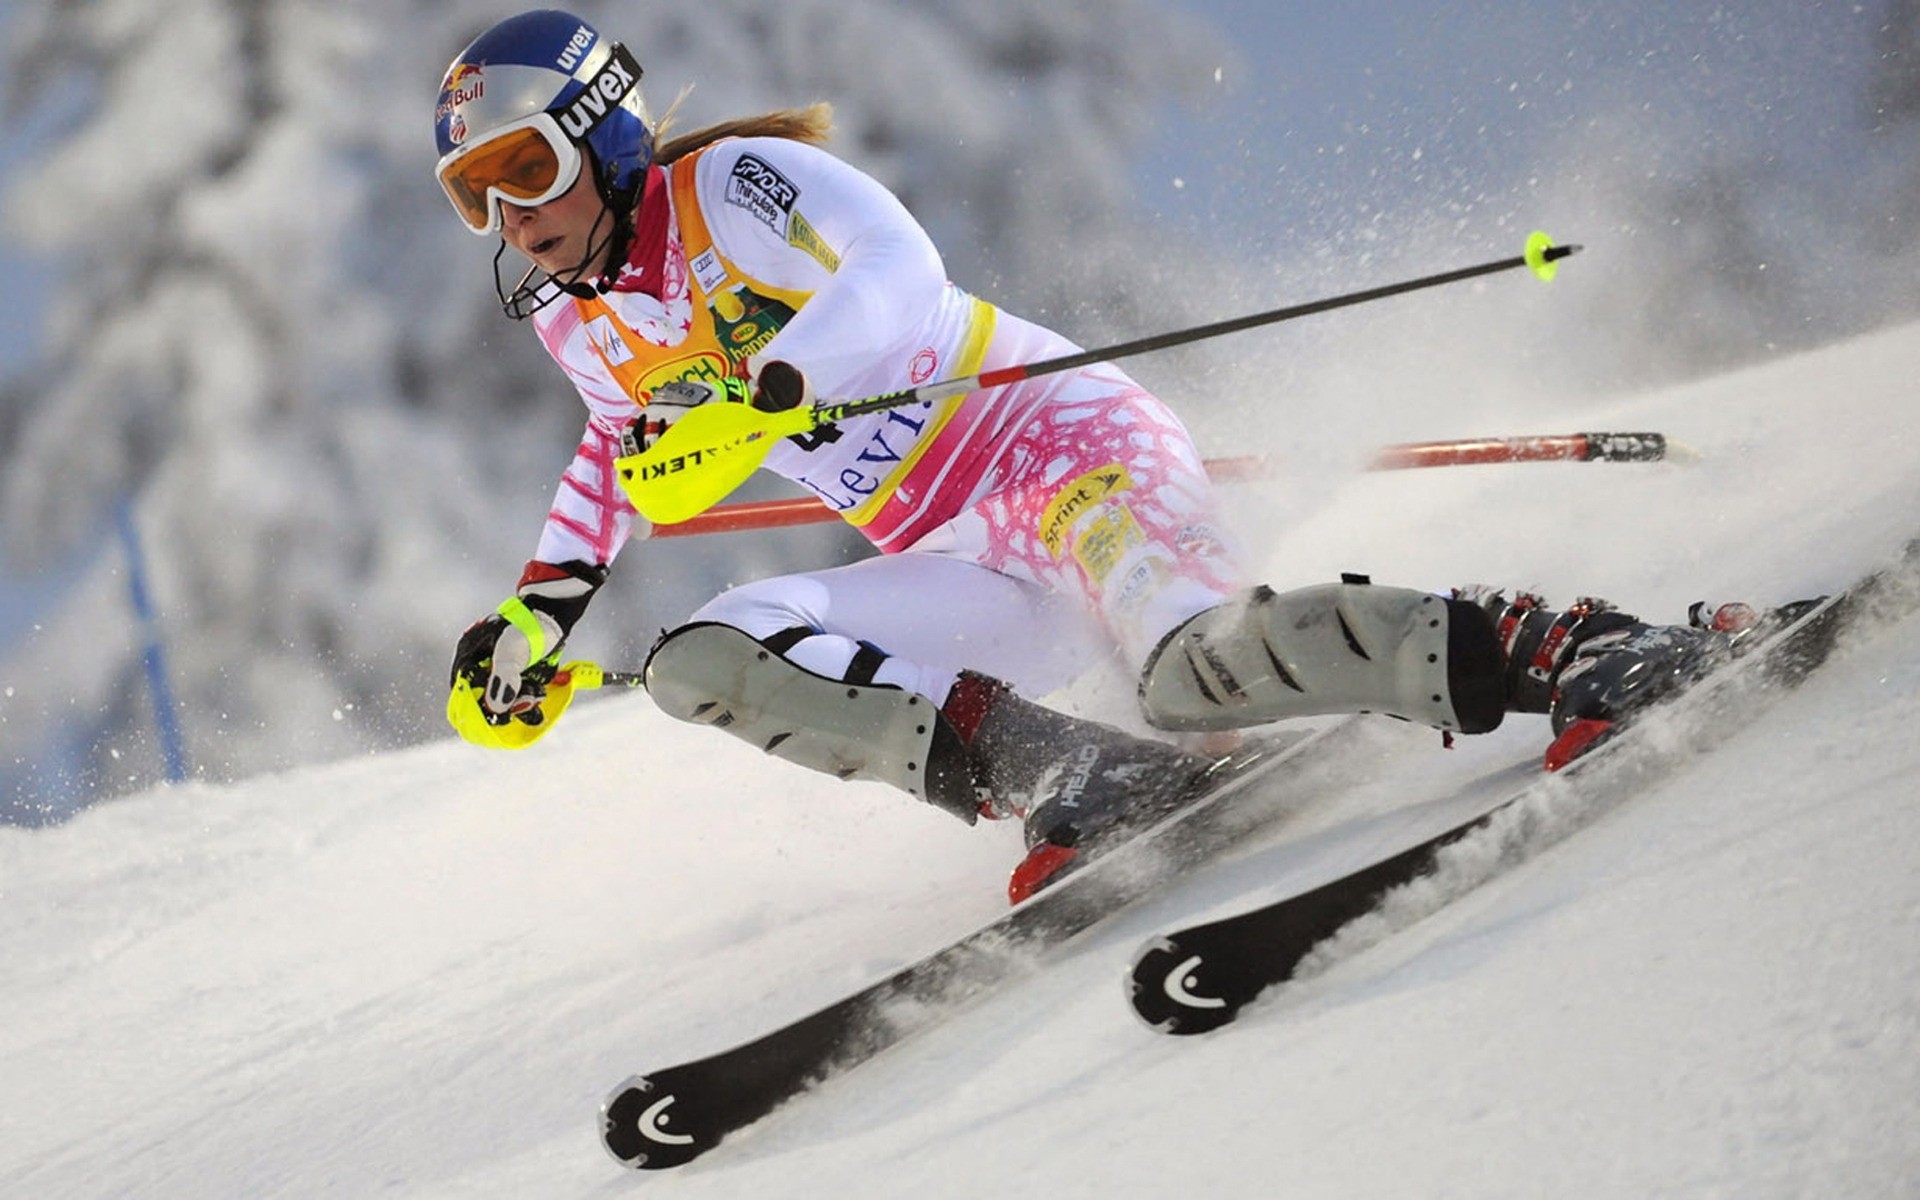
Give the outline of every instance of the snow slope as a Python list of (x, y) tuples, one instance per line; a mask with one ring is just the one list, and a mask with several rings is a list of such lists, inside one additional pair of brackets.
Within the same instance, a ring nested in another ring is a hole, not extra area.
[[(613, 1165), (594, 1137), (597, 1102), (620, 1077), (738, 1042), (923, 953), (997, 913), (1017, 831), (970, 829), (875, 786), (831, 784), (669, 722), (639, 696), (591, 698), (544, 744), (520, 755), (487, 756), (453, 742), (230, 786), (164, 789), (100, 807), (57, 829), (0, 829), (0, 1191), (7, 1197), (490, 1197), (973, 1196), (1911, 1197), (1920, 1177), (1920, 772), (1920, 620), (1849, 644), (1832, 666), (1725, 746), (1433, 916), (1266, 999), (1237, 1026), (1200, 1040), (1164, 1040), (1137, 1025), (1121, 999), (1125, 962), (1152, 931), (1243, 904), (1280, 874), (1427, 818), (1473, 789), (1511, 781), (1546, 739), (1529, 719), (1445, 756), (1423, 735), (1350, 796), (1306, 797), (1290, 834), (1121, 915), (1020, 981), (670, 1175), (640, 1179)], [(1433, 586), (1476, 579), (1606, 595), (1666, 618), (1697, 597), (1779, 600), (1837, 583), (1905, 540), (1920, 514), (1920, 328), (1908, 328), (1580, 415), (1579, 426), (1661, 428), (1706, 453), (1694, 467), (1502, 466), (1336, 481), (1273, 543), (1271, 579), (1293, 585), (1349, 568)]]

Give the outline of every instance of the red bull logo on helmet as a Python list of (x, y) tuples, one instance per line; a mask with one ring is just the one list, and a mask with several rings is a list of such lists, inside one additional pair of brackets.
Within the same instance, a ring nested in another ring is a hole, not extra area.
[(455, 111), (485, 95), (484, 71), (482, 65), (462, 62), (454, 65), (449, 71), (443, 83), (435, 114), (437, 122), (453, 118), (448, 134), (449, 139), (456, 144), (464, 140), (467, 130), (465, 121)]
[(466, 62), (456, 62), (449, 70), (442, 84), (442, 94), (458, 89), (469, 81), (478, 81), (483, 78), (484, 68), (482, 64)]

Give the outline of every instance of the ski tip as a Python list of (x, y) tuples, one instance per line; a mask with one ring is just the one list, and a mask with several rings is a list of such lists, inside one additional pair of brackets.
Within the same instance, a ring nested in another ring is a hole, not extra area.
[(1170, 939), (1163, 937), (1151, 940), (1137, 953), (1129, 979), (1129, 1001), (1137, 1017), (1153, 1031), (1174, 1036), (1188, 1036), (1208, 1032), (1231, 1022), (1237, 1016), (1240, 1005), (1210, 994), (1205, 978), (1205, 962), (1200, 955), (1189, 953)]
[(680, 1166), (710, 1149), (714, 1140), (678, 1131), (672, 1110), (677, 1098), (674, 1094), (656, 1095), (654, 1082), (643, 1075), (631, 1076), (610, 1092), (601, 1108), (600, 1122), (602, 1144), (616, 1161), (634, 1170), (656, 1170)]

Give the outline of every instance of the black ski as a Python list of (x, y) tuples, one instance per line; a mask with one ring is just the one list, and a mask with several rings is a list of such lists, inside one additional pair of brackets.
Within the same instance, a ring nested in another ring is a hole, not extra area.
[(1505, 862), (1538, 848), (1542, 833), (1527, 819), (1531, 801), (1549, 802), (1574, 779), (1595, 797), (1643, 790), (1650, 780), (1756, 715), (1768, 699), (1798, 684), (1826, 659), (1840, 631), (1869, 617), (1886, 620), (1920, 605), (1914, 575), (1920, 572), (1920, 541), (1909, 544), (1900, 560), (1819, 603), (1755, 648), (1708, 674), (1659, 707), (1689, 722), (1690, 742), (1684, 749), (1658, 745), (1626, 728), (1556, 774), (1536, 780), (1471, 817), (1396, 854), (1338, 878), (1243, 913), (1170, 933), (1146, 943), (1134, 959), (1129, 982), (1134, 1011), (1151, 1027), (1176, 1036), (1203, 1033), (1232, 1022), (1244, 1006), (1268, 988), (1291, 979), (1310, 951), (1354, 920), (1375, 910), (1390, 891), (1436, 872), (1450, 846), (1485, 830), (1497, 845), (1475, 847), (1476, 883)]
[[(1305, 735), (1294, 733), (1256, 741), (1221, 764), (1219, 782), (1199, 798), (978, 930), (873, 984), (758, 1038), (704, 1058), (631, 1077), (612, 1092), (602, 1107), (602, 1141), (617, 1160), (631, 1167), (652, 1170), (682, 1166), (808, 1087), (859, 1064), (1021, 971), (1034, 952), (1065, 941), (1149, 893), (1173, 875), (1224, 855), (1246, 835), (1298, 808), (1301, 796), (1337, 785), (1338, 767), (1360, 759), (1379, 725), (1351, 717)], [(1294, 785), (1278, 796), (1271, 784), (1282, 777)]]

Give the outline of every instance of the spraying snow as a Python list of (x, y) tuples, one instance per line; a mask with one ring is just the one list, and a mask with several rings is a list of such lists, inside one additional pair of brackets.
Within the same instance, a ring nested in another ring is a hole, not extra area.
[[(1517, 717), (1497, 735), (1318, 802), (1274, 845), (1183, 882), (1045, 960), (1041, 969), (761, 1123), (679, 1173), (638, 1181), (597, 1146), (594, 1110), (621, 1077), (745, 1040), (931, 950), (999, 912), (1018, 831), (962, 825), (875, 785), (836, 785), (660, 716), (641, 695), (593, 698), (533, 750), (490, 756), (452, 741), (244, 783), (151, 790), (45, 830), (1, 829), (0, 1193), (31, 1197), (500, 1196), (953, 1196), (1903, 1196), (1920, 1176), (1920, 811), (1920, 620), (1847, 645), (1825, 671), (1719, 750), (1426, 919), (1267, 998), (1223, 1033), (1175, 1043), (1140, 1028), (1121, 994), (1127, 957), (1152, 932), (1248, 901), (1301, 854), (1340, 855), (1391, 822), (1430, 816), (1472, 779), (1508, 781), (1547, 740), (1543, 724)], [(1699, 597), (1778, 601), (1834, 587), (1907, 538), (1920, 504), (1920, 432), (1909, 386), (1920, 374), (1920, 328), (1911, 327), (1585, 413), (1585, 425), (1663, 429), (1706, 452), (1695, 467), (1509, 466), (1330, 478), (1322, 494), (1240, 492), (1246, 505), (1288, 509), (1267, 573), (1280, 586), (1348, 569), (1438, 587), (1475, 578), (1536, 587), (1557, 598), (1594, 590), (1663, 620)]]

